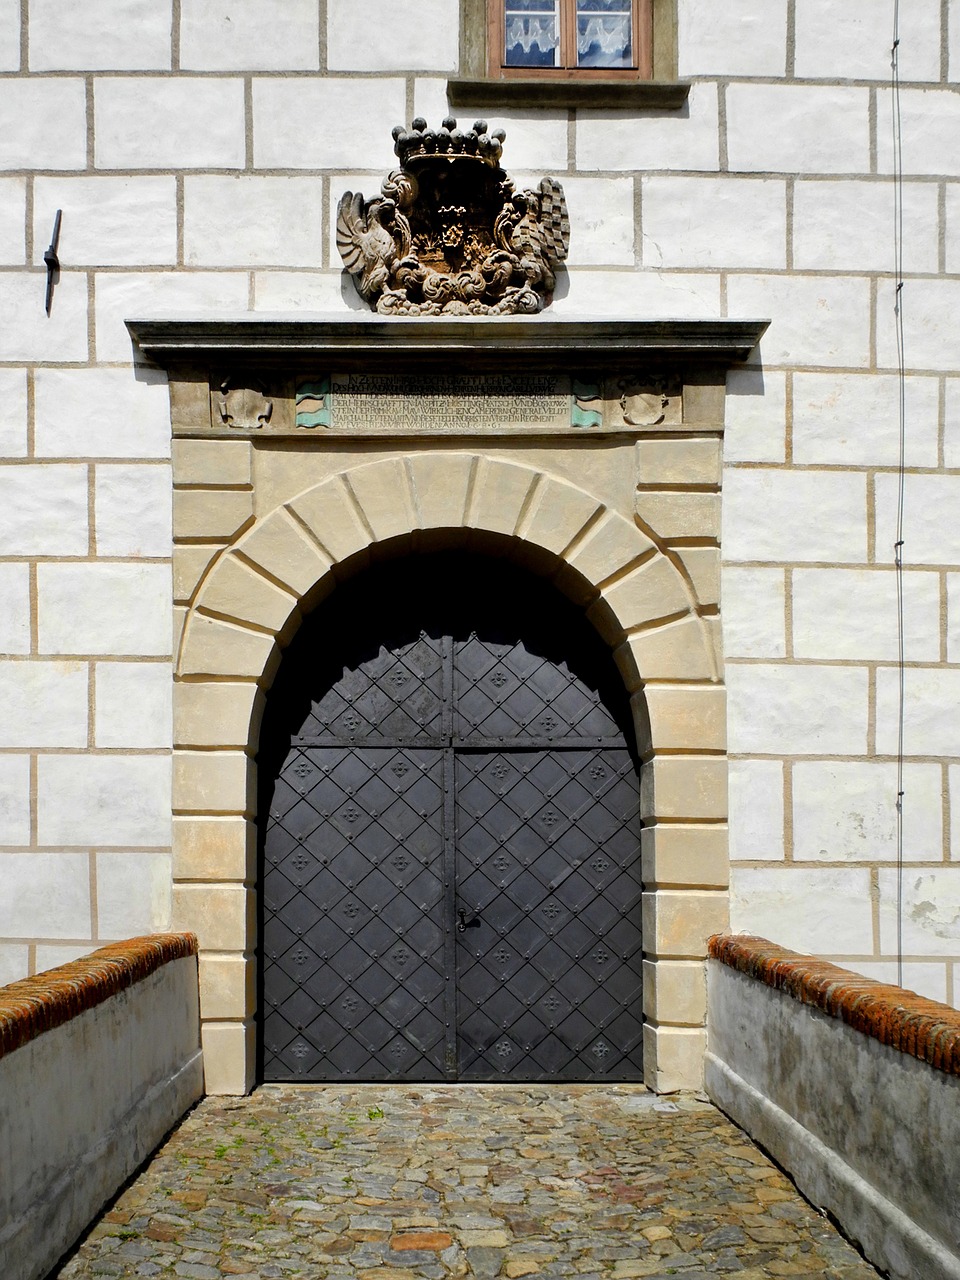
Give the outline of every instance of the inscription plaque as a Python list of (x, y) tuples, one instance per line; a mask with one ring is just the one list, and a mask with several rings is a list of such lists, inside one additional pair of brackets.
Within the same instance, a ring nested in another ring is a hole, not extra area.
[(213, 371), (206, 382), (181, 384), (174, 423), (175, 434), (249, 434), (261, 438), (284, 436), (320, 441), (340, 436), (551, 435), (584, 435), (615, 432), (633, 434), (684, 429), (682, 385), (678, 376), (659, 373), (577, 377), (566, 372), (513, 370), (457, 372), (354, 371), (280, 376), (268, 371)]
[(420, 375), (348, 373), (301, 383), (297, 391), (296, 420), (297, 428), (322, 428), (334, 431), (485, 431), (508, 427), (535, 430), (600, 426), (600, 388), (559, 374), (424, 374)]

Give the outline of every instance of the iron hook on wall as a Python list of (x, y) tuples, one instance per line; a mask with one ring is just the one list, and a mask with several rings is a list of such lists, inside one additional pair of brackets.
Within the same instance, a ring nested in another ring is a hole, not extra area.
[(54, 286), (59, 277), (60, 265), (58, 254), (58, 247), (61, 227), (62, 209), (57, 209), (56, 215), (50, 244), (43, 254), (43, 259), (47, 272), (45, 302), (46, 315), (50, 316)]

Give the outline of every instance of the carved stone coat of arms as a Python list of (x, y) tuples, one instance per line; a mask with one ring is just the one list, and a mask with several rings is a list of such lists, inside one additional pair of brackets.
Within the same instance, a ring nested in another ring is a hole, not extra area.
[(569, 242), (569, 222), (563, 190), (556, 178), (543, 177), (537, 190), (517, 190), (500, 165), (504, 130), (488, 131), (487, 122), (478, 119), (470, 130), (460, 131), (454, 118), (447, 117), (439, 130), (429, 130), (423, 117), (414, 120), (410, 129), (398, 125), (393, 129), (394, 149), (402, 165), (383, 179), (380, 196), (367, 201), (361, 193), (345, 192), (338, 207), (337, 244), (347, 270), (352, 274), (360, 294), (382, 315), (502, 315), (539, 312), (555, 289), (557, 267), (565, 260)]

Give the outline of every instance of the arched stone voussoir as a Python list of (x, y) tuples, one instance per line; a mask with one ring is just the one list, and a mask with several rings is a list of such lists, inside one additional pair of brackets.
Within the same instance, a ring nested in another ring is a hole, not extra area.
[(562, 555), (606, 509), (598, 498), (553, 475), (542, 473), (542, 477), (529, 507), (529, 514), (524, 526), (524, 538), (557, 557)]
[(279, 508), (260, 520), (237, 544), (235, 550), (237, 554), (252, 562), (296, 597), (302, 599), (329, 573), (332, 563), (286, 508)]
[(361, 521), (372, 533), (374, 541), (379, 542), (408, 533), (419, 526), (409, 473), (402, 458), (395, 457), (360, 465), (343, 474), (343, 479), (356, 504)]
[(249, 623), (282, 639), (298, 625), (299, 615), (296, 595), (277, 585), (237, 556), (233, 551), (222, 557), (206, 578), (196, 607), (242, 624)]
[(341, 562), (367, 549), (376, 538), (361, 516), (361, 508), (345, 478), (350, 472), (343, 472), (303, 492), (286, 503), (287, 508), (302, 522), (333, 562)]
[(241, 625), (193, 611), (188, 615), (181, 640), (175, 674), (181, 678), (212, 677), (232, 677), (259, 681), (265, 677), (270, 679), (280, 656), (275, 635), (252, 630)]
[(695, 615), (688, 615), (662, 625), (630, 634), (614, 655), (629, 690), (633, 692), (648, 680), (687, 681), (720, 681), (716, 658), (702, 619)]
[(485, 531), (511, 536), (516, 535), (543, 473), (531, 467), (497, 458), (483, 457), (478, 467), (468, 513), (468, 522), (471, 527)]
[(659, 553), (655, 543), (632, 522), (609, 508), (566, 558), (570, 566), (597, 587), (643, 558)]
[(419, 525), (422, 529), (461, 528), (466, 524), (467, 505), (480, 459), (476, 453), (418, 453), (406, 458)]
[(685, 580), (674, 564), (664, 554), (655, 554), (601, 590), (600, 597), (588, 612), (588, 617), (612, 643), (621, 639), (623, 633), (646, 625), (692, 612), (694, 605), (692, 594)]

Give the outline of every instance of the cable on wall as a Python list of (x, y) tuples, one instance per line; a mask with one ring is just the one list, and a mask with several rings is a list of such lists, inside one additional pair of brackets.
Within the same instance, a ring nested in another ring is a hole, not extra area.
[(897, 864), (897, 984), (903, 986), (903, 886), (904, 864), (903, 856), (905, 664), (903, 574), (906, 412), (905, 399), (905, 358), (903, 312), (903, 182), (899, 58), (900, 37), (899, 0), (894, 0), (893, 40), (891, 54), (892, 82), (893, 176), (894, 208), (894, 312), (898, 367), (898, 405), (899, 451), (896, 531), (894, 550), (897, 608), (898, 652), (898, 720), (897, 743), (896, 846)]

